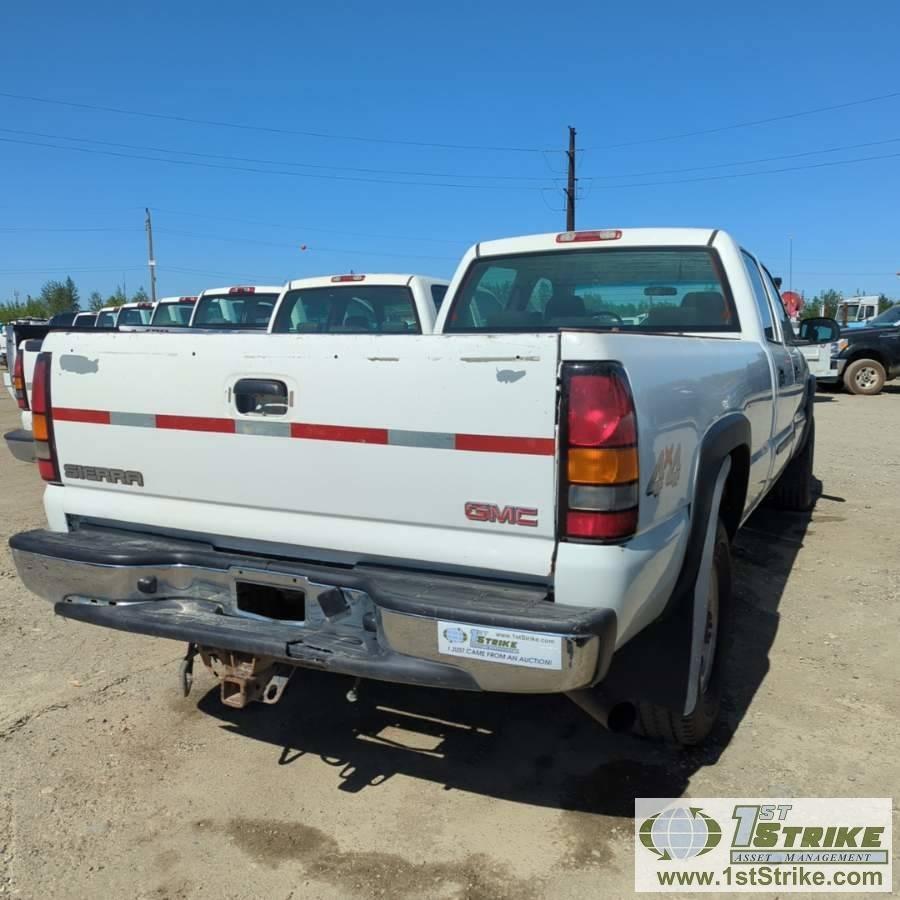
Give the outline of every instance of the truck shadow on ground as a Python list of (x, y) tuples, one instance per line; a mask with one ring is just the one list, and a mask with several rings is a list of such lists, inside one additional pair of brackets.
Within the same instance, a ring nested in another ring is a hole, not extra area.
[[(333, 768), (336, 789), (351, 792), (374, 789), (398, 774), (443, 785), (448, 790), (459, 790), (512, 801), (586, 813), (632, 817), (634, 796), (681, 796), (697, 770), (716, 763), (740, 725), (768, 672), (770, 651), (779, 625), (778, 607), (789, 575), (811, 522), (831, 520), (841, 498), (820, 496), (815, 512), (798, 514), (764, 509), (754, 513), (733, 546), (737, 635), (729, 660), (723, 714), (717, 730), (700, 749), (678, 750), (605, 731), (564, 697), (460, 693), (371, 682), (362, 683), (357, 703), (346, 701), (352, 679), (313, 671), (298, 670), (279, 704), (235, 710), (221, 705), (216, 689), (203, 696), (198, 709), (219, 720), (226, 729), (281, 749), (276, 762), (286, 768), (304, 756), (314, 755)], [(765, 793), (769, 785), (750, 785), (748, 791)]]

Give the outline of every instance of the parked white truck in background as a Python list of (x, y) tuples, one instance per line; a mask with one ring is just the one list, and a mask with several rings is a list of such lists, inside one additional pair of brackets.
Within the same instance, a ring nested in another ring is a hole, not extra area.
[(637, 229), (538, 235), (478, 244), (463, 257), (431, 334), (362, 331), (312, 335), (338, 302), (295, 282), (286, 289), (267, 335), (183, 332), (85, 334), (75, 347), (63, 334), (48, 335), (35, 372), (33, 411), (48, 439), (37, 445), (49, 529), (19, 533), (9, 541), (21, 579), (66, 618), (188, 642), (185, 672), (198, 652), (220, 679), (225, 703), (276, 702), (295, 667), (312, 667), (358, 677), (466, 690), (565, 693), (608, 726), (683, 743), (702, 741), (716, 719), (731, 630), (730, 538), (768, 493), (787, 508), (809, 508), (813, 501), (814, 387), (775, 286), (755, 258), (724, 232), (698, 229)]
[(177, 328), (189, 326), (194, 307), (197, 301), (197, 296), (160, 297), (155, 307), (149, 322), (150, 326), (159, 327)]
[(268, 326), (275, 303), (282, 290), (281, 286), (242, 285), (219, 288), (208, 289), (201, 292), (194, 306), (190, 322), (190, 328), (217, 329), (252, 329), (265, 330)]

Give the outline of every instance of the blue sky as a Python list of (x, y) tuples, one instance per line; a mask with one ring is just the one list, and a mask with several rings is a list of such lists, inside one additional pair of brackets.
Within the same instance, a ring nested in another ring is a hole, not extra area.
[[(900, 96), (748, 127), (728, 126), (900, 92), (900, 8), (894, 0), (852, 4), (830, 0), (743, 4), (647, 2), (626, 4), (505, 2), (297, 4), (285, 2), (50, 3), (2, 4), (0, 92), (277, 130), (220, 127), (0, 97), (0, 299), (39, 290), (42, 281), (71, 273), (83, 294), (147, 284), (143, 207), (153, 208), (160, 295), (194, 293), (207, 286), (345, 271), (405, 271), (449, 275), (468, 244), (493, 237), (563, 229), (563, 152), (569, 123), (578, 128), (580, 189), (577, 226), (695, 225), (727, 228), (788, 281), (788, 237), (793, 235), (793, 287), (809, 294), (826, 287), (900, 296)], [(747, 177), (716, 177), (892, 154), (890, 158)], [(673, 135), (724, 128), (715, 132), (668, 140)]]

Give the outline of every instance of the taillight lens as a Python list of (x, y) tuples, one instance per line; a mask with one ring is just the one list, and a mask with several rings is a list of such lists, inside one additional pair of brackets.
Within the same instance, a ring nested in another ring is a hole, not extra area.
[(52, 355), (46, 351), (38, 355), (34, 373), (32, 389), (32, 430), (36, 458), (40, 475), (47, 482), (60, 483), (54, 438), (50, 392), (51, 384), (51, 367)]
[(28, 410), (29, 406), (26, 389), (24, 374), (24, 355), (21, 347), (16, 354), (12, 379), (15, 395), (19, 408), (23, 410)]
[(637, 531), (639, 498), (637, 432), (633, 399), (625, 372), (619, 365), (604, 363), (565, 363), (562, 376), (565, 431), (562, 444), (565, 455), (562, 468), (561, 501), (561, 531), (563, 540), (595, 542), (622, 541)]

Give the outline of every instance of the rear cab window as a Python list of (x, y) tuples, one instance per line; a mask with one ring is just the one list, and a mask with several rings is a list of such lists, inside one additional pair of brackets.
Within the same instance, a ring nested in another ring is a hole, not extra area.
[(219, 328), (266, 329), (278, 297), (275, 293), (247, 293), (238, 294), (215, 294), (205, 295), (197, 302), (196, 311), (192, 325), (199, 328)]
[(190, 322), (194, 304), (186, 301), (175, 301), (158, 304), (150, 323), (155, 326), (176, 327), (187, 327)]
[(114, 327), (116, 324), (116, 313), (111, 311), (105, 311), (98, 314), (95, 325), (95, 327)]
[(294, 333), (421, 334), (421, 329), (411, 290), (405, 286), (352, 284), (332, 287), (300, 288), (286, 292), (272, 330), (277, 333)]
[(152, 306), (146, 306), (148, 307), (124, 308), (120, 311), (116, 324), (119, 326), (127, 325), (132, 326), (137, 326), (149, 324), (153, 311)]
[(452, 332), (554, 331), (564, 328), (656, 332), (736, 332), (740, 330), (736, 309), (717, 253), (708, 247), (633, 248), (565, 250), (476, 259), (466, 274), (443, 331)]

